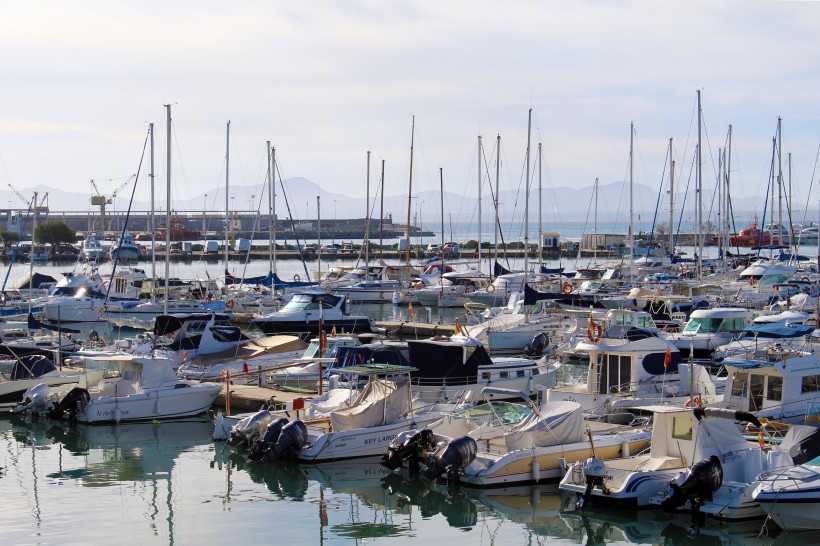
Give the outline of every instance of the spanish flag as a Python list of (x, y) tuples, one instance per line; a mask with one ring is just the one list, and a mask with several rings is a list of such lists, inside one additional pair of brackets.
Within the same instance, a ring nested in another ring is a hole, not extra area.
[(409, 315), (411, 318), (415, 318), (415, 312), (413, 308), (412, 302), (411, 301), (408, 305), (408, 309)]
[(666, 351), (664, 359), (664, 368), (666, 369), (671, 362), (672, 361), (671, 346), (668, 345)]

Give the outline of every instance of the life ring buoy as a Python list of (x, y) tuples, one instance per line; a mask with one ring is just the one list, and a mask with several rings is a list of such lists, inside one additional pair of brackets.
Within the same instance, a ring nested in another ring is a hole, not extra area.
[(233, 309), (235, 305), (235, 301), (232, 299), (228, 299), (225, 305), (225, 306), (227, 310), (231, 310)]
[(562, 293), (567, 295), (572, 293), (574, 289), (573, 285), (569, 283), (564, 283), (562, 286)]
[(299, 275), (298, 274), (294, 274), (293, 279), (294, 282), (299, 282), (301, 279)]
[(493, 293), (497, 290), (496, 289), (495, 285), (491, 284), (487, 286), (486, 291), (488, 293)]
[(588, 327), (587, 332), (587, 336), (590, 341), (595, 344), (599, 343), (601, 341), (603, 334), (603, 329), (601, 324), (591, 321)]
[(690, 399), (685, 402), (685, 407), (691, 407), (692, 405), (692, 401), (694, 400), (694, 405), (697, 407), (701, 407), (702, 405), (701, 397), (702, 396), (698, 395), (694, 397), (694, 399)]

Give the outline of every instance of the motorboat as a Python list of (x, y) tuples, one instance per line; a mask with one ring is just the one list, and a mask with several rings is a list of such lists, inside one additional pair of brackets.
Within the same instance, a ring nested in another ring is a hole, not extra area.
[(211, 406), (222, 389), (217, 383), (203, 383), (179, 379), (172, 368), (170, 360), (165, 357), (118, 354), (84, 358), (78, 386), (61, 397), (49, 393), (41, 398), (45, 403), (30, 404), (15, 409), (18, 413), (24, 412), (84, 423), (116, 423), (132, 421), (147, 421), (194, 416), (206, 412)]
[(762, 474), (757, 478), (757, 485), (752, 494), (753, 498), (776, 524), (785, 531), (820, 530), (820, 456), (791, 467), (773, 470)]
[(692, 311), (681, 332), (671, 334), (666, 338), (672, 343), (683, 353), (684, 357), (688, 357), (690, 352), (694, 352), (693, 356), (697, 358), (709, 358), (717, 347), (729, 343), (741, 333), (753, 320), (752, 314), (748, 309), (736, 307), (719, 307), (708, 309), (699, 309)]
[(134, 240), (132, 235), (126, 235), (120, 238), (119, 244), (118, 244), (111, 249), (110, 254), (112, 260), (118, 261), (121, 263), (134, 263), (138, 261), (140, 254), (140, 250), (138, 245)]
[(42, 355), (28, 355), (12, 360), (0, 360), (0, 408), (10, 409), (23, 402), (25, 392), (37, 385), (44, 384), (55, 388), (77, 386), (80, 377), (75, 373), (67, 374), (59, 370), (50, 359)]
[(185, 379), (204, 381), (220, 381), (229, 378), (233, 381), (256, 384), (264, 380), (265, 374), (274, 369), (279, 368), (285, 363), (289, 363), (303, 354), (308, 344), (299, 337), (286, 335), (276, 335), (247, 340), (240, 344), (227, 348), (222, 351), (200, 354), (183, 362), (177, 370), (178, 376)]
[[(791, 458), (780, 450), (763, 450), (757, 443), (748, 441), (735, 421), (741, 420), (761, 425), (755, 417), (748, 413), (719, 408), (673, 408), (666, 406), (655, 406), (649, 452), (605, 461), (595, 458), (572, 463), (558, 486), (563, 493), (576, 495), (576, 506), (582, 509), (590, 505), (604, 505), (634, 508), (641, 508), (660, 504), (657, 498), (668, 486), (673, 490), (669, 498), (675, 498), (663, 507), (680, 507), (694, 498), (688, 493), (699, 493), (704, 501), (712, 497), (724, 482), (750, 481), (762, 471), (791, 464)], [(707, 492), (678, 482), (683, 474), (692, 475), (709, 487)], [(733, 509), (721, 513), (718, 506), (713, 515), (727, 517), (738, 515)], [(674, 480), (678, 487), (670, 486)], [(739, 512), (744, 517), (748, 512)], [(676, 504), (682, 498), (684, 503)]]
[[(311, 340), (301, 356), (295, 360), (278, 366), (265, 376), (266, 383), (271, 386), (316, 389), (318, 383), (330, 368), (349, 357), (341, 358), (344, 349), (360, 346), (361, 342), (358, 337), (343, 335), (331, 335), (324, 337), (323, 341), (318, 338)], [(363, 364), (366, 360), (360, 359), (356, 364)]]
[(477, 270), (454, 271), (443, 273), (439, 284), (413, 290), (413, 293), (421, 305), (429, 307), (460, 307), (469, 301), (468, 294), (474, 291), (488, 288), (489, 277)]
[(78, 274), (68, 274), (61, 279), (50, 293), (43, 305), (43, 312), (48, 320), (55, 323), (70, 322), (97, 322), (106, 307), (117, 307), (123, 302), (138, 302), (143, 281), (148, 278), (143, 270), (138, 268), (117, 268), (112, 278), (104, 280), (95, 270), (90, 275)]
[(646, 428), (612, 426), (599, 423), (585, 425), (580, 403), (568, 402), (535, 406), (526, 393), (495, 387), (488, 387), (483, 390), (485, 397), (498, 396), (506, 398), (519, 397), (529, 404), (531, 412), (511, 426), (505, 426), (501, 420), (476, 425), (474, 420), (462, 418), (459, 413), (448, 414), (441, 420), (424, 431), (409, 431), (398, 436), (391, 444), (382, 460), (387, 467), (395, 469), (406, 459), (420, 461), (428, 478), (432, 479), (445, 478), (451, 483), (474, 487), (507, 487), (515, 485), (534, 484), (562, 477), (566, 469), (566, 461), (585, 460), (593, 455), (607, 459), (641, 451), (649, 445), (650, 431)]
[(346, 306), (346, 296), (329, 293), (322, 291), (306, 291), (295, 293), (287, 304), (280, 310), (252, 319), (251, 323), (255, 325), (266, 335), (303, 333), (313, 336), (319, 335), (320, 325), (325, 332), (329, 332), (334, 329), (339, 333), (351, 333), (372, 332), (375, 327), (375, 321), (367, 315), (352, 315), (348, 313)]
[(736, 234), (730, 235), (729, 242), (731, 247), (740, 247), (749, 248), (772, 244), (771, 234), (760, 229), (755, 220), (752, 224), (742, 229)]
[(93, 236), (90, 236), (85, 239), (82, 245), (81, 253), (84, 260), (90, 262), (97, 262), (106, 260), (108, 258), (108, 254), (100, 240)]
[[(777, 321), (755, 322), (745, 328), (738, 337), (729, 343), (719, 347), (712, 353), (715, 359), (721, 360), (727, 357), (765, 350), (770, 346), (777, 345), (784, 348), (801, 351), (808, 351), (816, 347), (817, 341), (812, 335), (815, 329), (811, 326), (794, 322), (783, 321)], [(785, 311), (789, 315), (797, 315), (796, 312)]]
[(507, 273), (499, 275), (485, 288), (476, 290), (466, 294), (470, 302), (483, 304), (489, 307), (494, 307), (504, 305), (510, 298), (514, 294), (523, 292), (526, 276), (524, 272), (518, 272), (514, 273)]

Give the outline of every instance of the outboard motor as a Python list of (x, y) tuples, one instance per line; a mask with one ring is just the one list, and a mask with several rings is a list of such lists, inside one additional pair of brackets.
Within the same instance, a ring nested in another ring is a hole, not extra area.
[(472, 437), (465, 435), (451, 440), (437, 449), (436, 452), (429, 456), (426, 462), (425, 475), (430, 479), (434, 479), (446, 472), (448, 483), (457, 483), (459, 480), (459, 473), (472, 463), (477, 454), (477, 443)]
[(48, 417), (55, 419), (61, 419), (66, 417), (72, 422), (76, 421), (77, 415), (84, 410), (91, 400), (88, 390), (80, 387), (74, 387), (57, 403), (48, 408), (47, 413)]
[(665, 500), (660, 504), (664, 510), (672, 511), (684, 505), (688, 499), (694, 514), (707, 502), (712, 500), (714, 492), (718, 490), (722, 484), (723, 476), (723, 470), (719, 459), (715, 454), (708, 458), (700, 461), (692, 466), (682, 483), (678, 484), (674, 479), (664, 491)]
[(268, 451), (266, 457), (295, 459), (298, 457), (298, 453), (307, 443), (308, 438), (306, 425), (300, 420), (296, 420), (288, 423), (281, 429), (279, 436), (275, 444)]
[(401, 466), (403, 461), (407, 460), (413, 469), (418, 468), (419, 463), (425, 458), (427, 454), (435, 448), (435, 442), (433, 432), (429, 429), (424, 429), (420, 430), (415, 430), (405, 431), (396, 436), (389, 444), (387, 453), (381, 458), (381, 465), (391, 470), (395, 470)]
[(278, 440), (283, 428), (288, 422), (287, 418), (281, 417), (274, 420), (268, 424), (262, 437), (256, 436), (250, 439), (251, 442), (248, 457), (251, 460), (263, 460), (266, 451), (272, 447)]
[(526, 346), (525, 351), (526, 356), (534, 358), (538, 358), (542, 356), (544, 351), (549, 346), (549, 338), (547, 334), (542, 332), (533, 337), (532, 341)]
[(268, 410), (262, 410), (254, 414), (241, 419), (237, 424), (232, 427), (227, 441), (229, 445), (238, 445), (244, 442), (250, 442), (253, 437), (261, 435), (267, 426), (274, 418)]
[(51, 397), (49, 387), (46, 383), (41, 383), (25, 391), (22, 401), (12, 409), (12, 414), (29, 414), (35, 418), (42, 414), (46, 414), (49, 408), (56, 403), (56, 395)]
[(604, 462), (594, 457), (590, 457), (584, 463), (583, 470), (586, 481), (586, 488), (583, 494), (579, 496), (576, 502), (576, 508), (580, 510), (586, 506), (590, 498), (591, 492), (594, 487), (599, 487), (605, 495), (610, 492), (604, 483), (606, 472), (606, 468)]

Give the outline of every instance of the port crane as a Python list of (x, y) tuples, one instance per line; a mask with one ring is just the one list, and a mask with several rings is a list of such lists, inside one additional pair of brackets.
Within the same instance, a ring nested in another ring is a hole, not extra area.
[(136, 175), (131, 175), (113, 191), (110, 197), (103, 196), (93, 178), (90, 182), (96, 194), (91, 197), (91, 206), (100, 206), (100, 224), (101, 238), (104, 234), (105, 230), (105, 215), (106, 205), (113, 204), (115, 197), (122, 189), (126, 187), (131, 180), (135, 178)]

